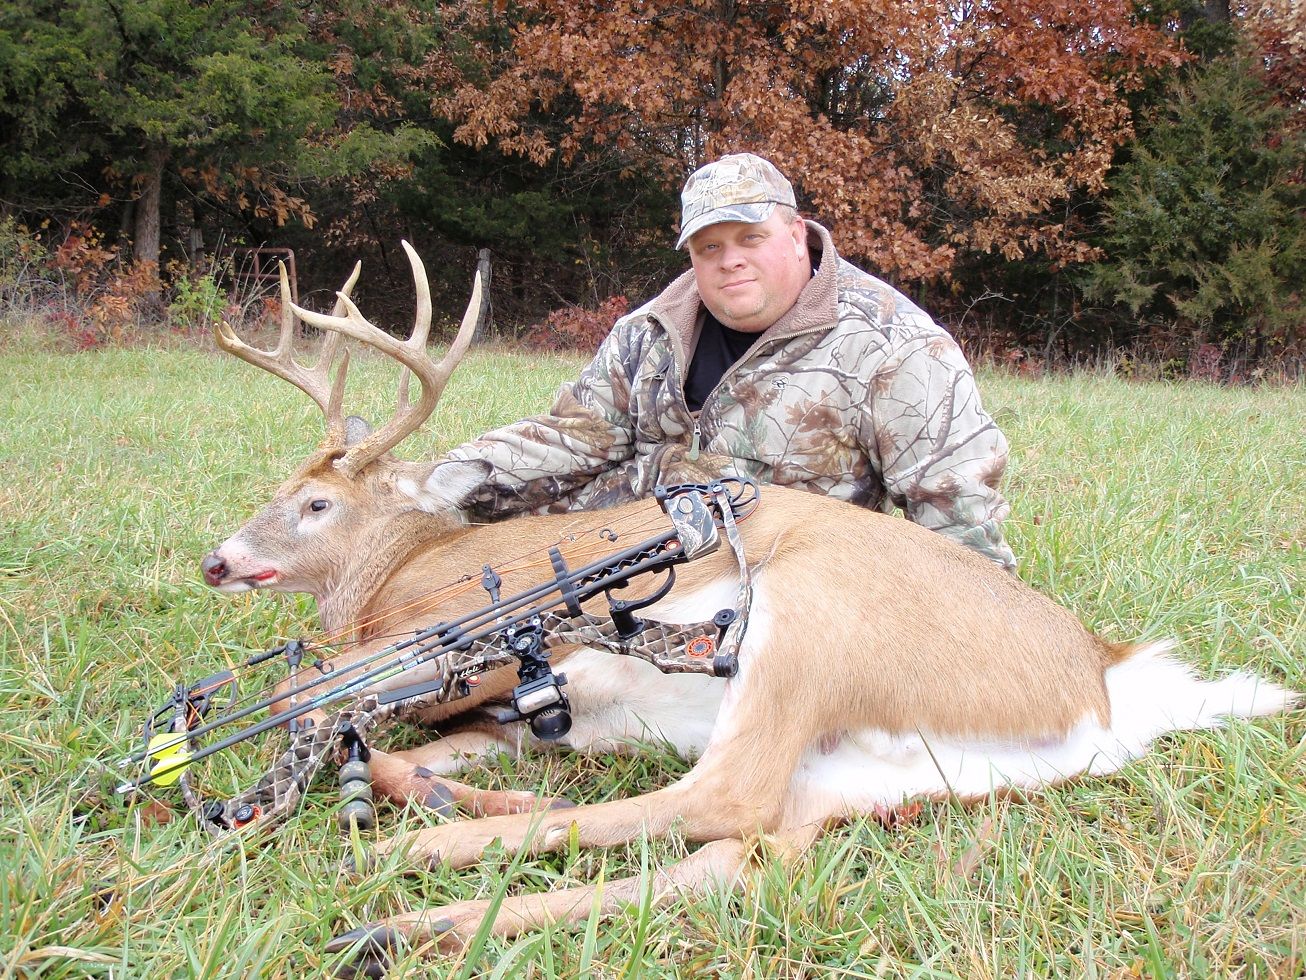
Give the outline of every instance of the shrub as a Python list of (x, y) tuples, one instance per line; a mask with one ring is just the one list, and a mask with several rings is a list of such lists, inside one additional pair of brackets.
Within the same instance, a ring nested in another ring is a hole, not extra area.
[(9, 218), (0, 223), (0, 312), (8, 322), (22, 322), (27, 330), (43, 327), (57, 340), (81, 349), (135, 340), (156, 314), (150, 299), (159, 291), (159, 276), (155, 263), (121, 262), (117, 246), (105, 244), (101, 231), (78, 220), (57, 231), (59, 243), (47, 245), (43, 238), (51, 233), (48, 222), (35, 232)]
[(615, 322), (629, 311), (629, 300), (624, 296), (614, 296), (600, 303), (597, 309), (591, 310), (576, 306), (569, 306), (553, 311), (544, 322), (528, 327), (523, 337), (525, 343), (536, 350), (593, 352), (610, 332)]
[(37, 286), (43, 278), (48, 255), (38, 238), (11, 216), (0, 218), (0, 303), (7, 309), (30, 304)]
[(79, 221), (73, 221), (68, 227), (64, 238), (50, 255), (50, 267), (63, 275), (77, 297), (88, 300), (100, 290), (108, 276), (111, 265), (117, 260), (118, 248), (104, 245), (102, 232), (92, 226)]
[(197, 274), (194, 270), (182, 268), (175, 270), (171, 285), (168, 315), (174, 327), (186, 330), (207, 329), (220, 317), (227, 303), (227, 296), (218, 284), (212, 270)]

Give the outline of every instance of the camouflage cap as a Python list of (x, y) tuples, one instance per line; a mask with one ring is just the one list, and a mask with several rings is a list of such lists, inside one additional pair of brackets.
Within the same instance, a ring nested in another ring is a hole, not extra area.
[(793, 187), (772, 163), (751, 153), (730, 154), (699, 169), (688, 178), (681, 195), (682, 207), (681, 232), (675, 248), (682, 249), (690, 237), (703, 228), (713, 224), (730, 221), (759, 223), (768, 219), (778, 204), (797, 207)]

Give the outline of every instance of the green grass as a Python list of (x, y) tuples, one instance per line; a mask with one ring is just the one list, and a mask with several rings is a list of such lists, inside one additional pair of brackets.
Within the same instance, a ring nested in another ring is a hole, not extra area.
[[(0, 976), (313, 976), (329, 966), (319, 949), (334, 932), (395, 911), (515, 890), (539, 890), (625, 875), (685, 852), (678, 840), (522, 861), (509, 881), (506, 865), (404, 876), (396, 863), (359, 882), (337, 870), (350, 845), (335, 830), (331, 787), (318, 788), (298, 816), (265, 840), (240, 847), (210, 844), (186, 818), (160, 824), (153, 813), (112, 796), (112, 765), (130, 745), (145, 712), (165, 697), (172, 683), (312, 627), (306, 601), (265, 595), (223, 599), (200, 584), (197, 561), (255, 509), (321, 434), (318, 413), (299, 392), (229, 358), (199, 353), (116, 351), (67, 356), (20, 348), (0, 353), (0, 937)], [(919, 822), (893, 832), (863, 823), (833, 833), (792, 869), (771, 863), (744, 892), (488, 944), (475, 959), (439, 958), (425, 966), (432, 976), (777, 977), (1300, 976), (1306, 961), (1306, 712), (1163, 741), (1154, 753), (1111, 779), (1088, 779), (1025, 801), (928, 808)], [(1173, 637), (1205, 674), (1241, 665), (1305, 689), (1302, 563), (1306, 532), (1306, 390), (1134, 385), (1088, 375), (1033, 381), (988, 375), (982, 388), (1016, 450), (1007, 483), (1013, 516), (1007, 527), (1024, 575), (1112, 639)], [(402, 450), (423, 459), (491, 426), (540, 409), (578, 362), (480, 352), (466, 362), (428, 428)], [(686, 766), (656, 750), (642, 758), (534, 757), (473, 774), (473, 781), (601, 801), (664, 785)], [(272, 759), (267, 742), (227, 753), (203, 774), (214, 795), (245, 787)], [(387, 407), (393, 378), (376, 363), (356, 365), (355, 403), (375, 417)], [(432, 819), (415, 810), (382, 809), (385, 834)]]

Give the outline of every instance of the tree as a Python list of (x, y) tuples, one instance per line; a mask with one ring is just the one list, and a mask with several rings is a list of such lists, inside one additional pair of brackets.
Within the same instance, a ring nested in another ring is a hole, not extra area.
[(57, 26), (55, 0), (14, 0), (0, 8), (0, 192), (6, 211), (15, 207), (20, 199), (39, 204), (45, 190), (43, 183), (52, 170), (72, 171), (85, 161), (86, 147), (77, 134), (81, 120), (71, 105), (75, 98), (71, 80), (90, 71), (84, 54), (73, 34)]
[(449, 60), (450, 75), (465, 74), (465, 82), (435, 104), (459, 124), (455, 137), (475, 146), (494, 144), (542, 164), (556, 154), (564, 161), (616, 151), (627, 167), (658, 173), (668, 187), (678, 185), (689, 169), (726, 150), (751, 149), (764, 153), (795, 177), (804, 204), (835, 226), (844, 250), (901, 279), (921, 279), (947, 273), (961, 250), (997, 251), (1011, 257), (1041, 252), (1063, 262), (1090, 255), (1078, 237), (1079, 229), (1051, 217), (1054, 207), (1076, 188), (1100, 189), (1114, 149), (1131, 133), (1123, 95), (1144, 69), (1174, 62), (1176, 57), (1161, 32), (1133, 21), (1125, 1), (972, 0), (867, 3), (862, 0), (815, 0), (785, 5), (722, 0), (527, 0), (513, 5), (450, 4), (450, 16), (462, 16), (476, 57)]
[(1102, 244), (1106, 258), (1091, 268), (1087, 294), (1125, 305), (1134, 317), (1175, 326), (1194, 343), (1250, 345), (1258, 355), (1298, 339), (1306, 312), (1301, 286), (1306, 280), (1306, 187), (1300, 181), (1306, 156), (1301, 134), (1287, 129), (1288, 110), (1276, 105), (1257, 76), (1255, 63), (1237, 55), (1215, 60), (1174, 83), (1165, 99), (1146, 116), (1126, 161), (1113, 173), (1105, 209)]
[(403, 169), (407, 158), (435, 140), (415, 126), (391, 119), (384, 88), (398, 59), (407, 61), (411, 48), (371, 61), (377, 42), (357, 56), (349, 44), (369, 27), (388, 40), (387, 27), (412, 21), (410, 4), (375, 7), (350, 0), (314, 5), (305, 19), (297, 7), (257, 0), (213, 0), (199, 5), (183, 0), (75, 0), (58, 4), (44, 0), (20, 0), (0, 16), (0, 55), (8, 55), (0, 69), (1, 118), (13, 124), (0, 165), (0, 187), (13, 208), (31, 210), (67, 207), (104, 210), (124, 202), (123, 226), (131, 235), (135, 259), (158, 267), (163, 201), (172, 195), (200, 209), (277, 227), (293, 219), (311, 227), (315, 219), (305, 188), (310, 184)]
[(109, 0), (80, 0), (59, 4), (27, 0), (7, 15), (3, 38), (23, 52), (27, 64), (13, 68), (4, 80), (23, 116), (24, 138), (45, 137), (29, 145), (23, 158), (4, 166), (8, 180), (46, 176), (79, 164), (92, 166), (80, 178), (97, 196), (123, 188), (135, 203), (134, 235), (137, 259), (157, 263), (160, 195), (166, 169), (180, 175), (193, 189), (281, 219), (304, 214), (304, 204), (281, 186), (304, 155), (307, 134), (331, 124), (330, 78), (323, 67), (306, 62), (294, 49), (304, 35), (293, 17), (278, 6), (225, 0), (199, 5), (175, 0), (144, 0), (128, 4)]

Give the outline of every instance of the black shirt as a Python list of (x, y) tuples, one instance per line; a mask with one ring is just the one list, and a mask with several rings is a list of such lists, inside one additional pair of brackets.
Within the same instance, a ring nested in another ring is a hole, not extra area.
[(705, 311), (705, 320), (685, 379), (684, 390), (690, 412), (700, 411), (707, 397), (717, 385), (728, 368), (741, 358), (761, 334), (738, 331), (721, 324), (709, 311)]

